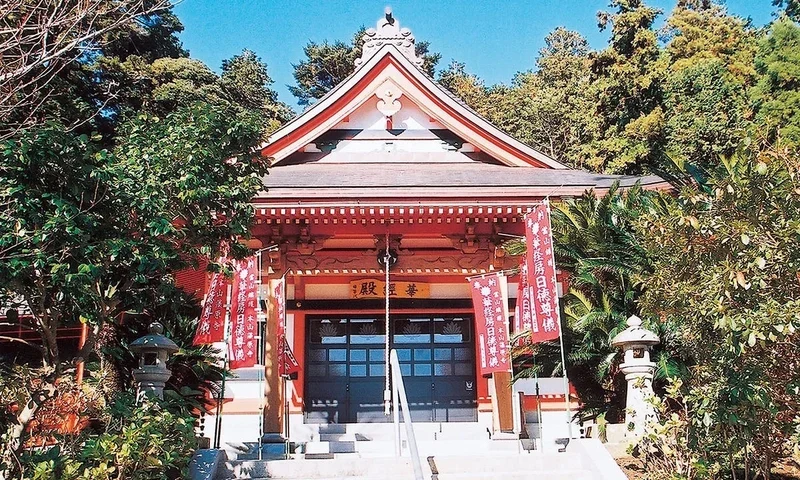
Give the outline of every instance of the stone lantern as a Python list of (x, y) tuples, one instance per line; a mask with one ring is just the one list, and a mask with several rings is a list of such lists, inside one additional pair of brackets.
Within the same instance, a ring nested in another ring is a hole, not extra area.
[(652, 380), (656, 365), (651, 361), (650, 352), (652, 346), (660, 343), (659, 337), (653, 332), (642, 327), (642, 320), (633, 314), (627, 321), (628, 327), (612, 339), (612, 346), (621, 348), (624, 353), (624, 362), (619, 366), (627, 381), (626, 415), (625, 419), (628, 435), (638, 436), (643, 433), (645, 424), (649, 421), (655, 419), (655, 411), (653, 406), (647, 399), (653, 395)]
[(159, 322), (155, 322), (150, 325), (148, 334), (136, 340), (130, 344), (130, 350), (139, 356), (139, 368), (133, 371), (133, 376), (138, 386), (138, 396), (140, 397), (150, 392), (159, 398), (163, 398), (163, 391), (165, 384), (171, 376), (171, 371), (166, 365), (169, 357), (180, 349), (175, 343), (163, 335), (163, 327)]

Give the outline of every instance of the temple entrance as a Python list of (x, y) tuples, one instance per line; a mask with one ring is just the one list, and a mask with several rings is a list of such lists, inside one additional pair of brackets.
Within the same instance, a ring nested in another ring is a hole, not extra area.
[[(306, 363), (305, 414), (306, 423), (332, 423), (387, 422), (391, 418), (384, 415), (383, 394), (385, 382), (385, 319), (377, 316), (349, 316), (345, 317), (309, 316)], [(466, 422), (477, 421), (477, 404), (474, 342), (472, 336), (472, 318), (468, 316), (391, 316), (390, 321), (391, 347), (397, 350), (412, 412), (412, 420), (416, 422)]]

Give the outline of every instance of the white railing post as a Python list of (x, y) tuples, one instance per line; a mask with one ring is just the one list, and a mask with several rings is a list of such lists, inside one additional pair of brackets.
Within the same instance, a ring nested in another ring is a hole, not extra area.
[(402, 446), (401, 433), (399, 419), (400, 413), (399, 394), (397, 385), (397, 381), (393, 379), (392, 384), (392, 403), (393, 415), (394, 431), (395, 453), (398, 458), (402, 455)]
[[(407, 436), (414, 474), (415, 480), (423, 480), (423, 473), (411, 418), (411, 414), (408, 402), (398, 358), (396, 352), (393, 348), (390, 355), (391, 372), (393, 383), (399, 396), (400, 404), (403, 409), (403, 419)], [(394, 417), (398, 419), (398, 428), (399, 426), (399, 417)]]

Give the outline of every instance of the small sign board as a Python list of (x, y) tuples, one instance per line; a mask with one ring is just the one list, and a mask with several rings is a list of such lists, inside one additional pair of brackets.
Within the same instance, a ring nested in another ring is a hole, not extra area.
[[(350, 298), (354, 299), (377, 298), (384, 298), (386, 293), (385, 282), (380, 280), (372, 279), (362, 279), (350, 281)], [(429, 284), (422, 282), (413, 282), (393, 281), (389, 283), (389, 298), (430, 298), (430, 288)]]

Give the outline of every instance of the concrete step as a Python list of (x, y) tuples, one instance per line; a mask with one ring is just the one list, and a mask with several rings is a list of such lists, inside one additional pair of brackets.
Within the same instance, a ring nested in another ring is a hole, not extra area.
[[(323, 454), (333, 454), (337, 457), (343, 454), (357, 454), (361, 457), (371, 457), (394, 456), (395, 426), (390, 423), (379, 423), (365, 424), (333, 424), (307, 425), (312, 440), (306, 442), (302, 451), (313, 456)], [(414, 428), (420, 455), (436, 455), (479, 454), (486, 451), (505, 451), (518, 453), (521, 448), (517, 441), (512, 444), (505, 442), (492, 442), (484, 426), (477, 423), (414, 423)], [(405, 429), (401, 424), (401, 436), (404, 452), (408, 451)], [(249, 455), (241, 459), (253, 459)]]
[(221, 449), (225, 451), (227, 458), (235, 460), (236, 459), (242, 458), (248, 455), (255, 450), (257, 455), (257, 445), (254, 449), (252, 442), (226, 442), (221, 445)]
[[(393, 441), (395, 432), (393, 424), (346, 424), (342, 425), (323, 426), (317, 431), (314, 427), (306, 428), (303, 437), (294, 436), (293, 440), (301, 442), (314, 441), (364, 441), (368, 440), (381, 441)], [(436, 424), (413, 424), (415, 435), (418, 440), (450, 440), (473, 439), (487, 439), (491, 438), (484, 425), (476, 424)], [(401, 433), (405, 437), (405, 426), (401, 425)]]
[[(420, 453), (426, 449), (445, 445), (456, 450), (432, 455), (420, 454), (424, 478), (430, 478), (435, 471), (439, 480), (501, 479), (506, 480), (526, 479), (577, 480), (624, 480), (626, 477), (604, 446), (595, 439), (574, 439), (564, 453), (515, 451), (507, 447), (520, 442), (512, 441), (495, 441), (476, 453), (466, 452), (460, 442), (421, 442)], [(383, 453), (369, 452), (370, 447), (383, 447), (393, 452), (393, 444), (384, 442), (354, 442), (366, 450), (352, 453), (319, 453), (317, 459), (302, 459), (297, 456), (289, 460), (227, 460), (220, 466), (214, 479), (252, 479), (363, 480), (369, 479), (392, 480), (406, 480), (413, 477), (413, 466), (409, 457), (393, 457)]]
[[(440, 480), (501, 479), (560, 479), (589, 480), (593, 478), (584, 466), (580, 455), (565, 453), (559, 454), (480, 456), (436, 456), (429, 458), (421, 457), (424, 477), (429, 479), (434, 468)], [(369, 458), (342, 457), (326, 460), (228, 461), (219, 479), (247, 478), (296, 479), (377, 479), (388, 480), (413, 478), (413, 466), (409, 457)]]
[[(347, 433), (348, 424), (317, 424), (317, 432), (321, 434), (323, 433), (330, 434), (343, 434)], [(313, 429), (313, 424), (310, 425)]]
[(584, 470), (548, 471), (547, 470), (534, 472), (528, 471), (510, 472), (472, 473), (450, 474), (441, 474), (437, 476), (438, 480), (471, 480), (475, 479), (486, 480), (588, 480), (595, 480), (595, 477), (588, 471)]
[(413, 469), (410, 458), (381, 458), (364, 460), (364, 459), (349, 457), (324, 460), (290, 460), (268, 461), (230, 461), (226, 463), (218, 474), (217, 479), (255, 479), (259, 478), (282, 479), (316, 479), (339, 478), (387, 478), (386, 472), (390, 472), (400, 478), (413, 478)]
[[(438, 455), (481, 455), (487, 452), (517, 454), (522, 453), (525, 449), (520, 440), (470, 440), (417, 440), (418, 451), (421, 456)], [(394, 441), (354, 441), (310, 442), (305, 445), (305, 453), (358, 453), (362, 456), (376, 457), (381, 456), (394, 456)], [(403, 437), (402, 450), (406, 455), (410, 451), (407, 441)]]
[(351, 441), (321, 441), (319, 442), (311, 442), (306, 444), (304, 453), (308, 454), (327, 453), (356, 453), (356, 444), (359, 442)]
[(570, 471), (583, 470), (585, 467), (582, 456), (576, 453), (567, 452), (563, 453), (543, 453), (531, 454), (527, 453), (516, 455), (502, 455), (442, 456), (435, 456), (432, 461), (440, 474), (490, 474), (502, 472), (541, 471)]
[[(358, 423), (354, 424), (304, 424), (293, 429), (293, 435), (309, 436), (314, 440), (318, 440), (323, 435), (342, 435), (359, 434), (374, 440), (391, 439), (394, 431), (394, 425), (390, 423)], [(415, 433), (419, 437), (429, 437), (433, 439), (434, 435), (457, 438), (479, 436), (484, 435), (488, 438), (486, 426), (477, 422), (456, 422), (452, 423), (438, 422), (420, 422), (413, 424)], [(401, 429), (406, 428), (401, 423)]]
[[(510, 472), (503, 472), (491, 474), (482, 473), (480, 474), (443, 474), (436, 476), (440, 480), (597, 480), (590, 472), (583, 470), (574, 470), (574, 471)], [(335, 477), (315, 478), (312, 480), (408, 480), (414, 476), (407, 473), (398, 475), (394, 474), (385, 473), (375, 476), (353, 476)], [(253, 478), (250, 480), (271, 480), (277, 477), (262, 477), (260, 478)], [(425, 474), (424, 478), (431, 478)]]
[(318, 436), (318, 441), (369, 441), (374, 440), (363, 433), (354, 432), (356, 433), (320, 433)]
[[(259, 458), (259, 446), (258, 442), (226, 442), (221, 449), (226, 453), (226, 457), (230, 460), (254, 460)], [(273, 459), (282, 459), (286, 457), (286, 443), (261, 443), (261, 458), (266, 460)]]

